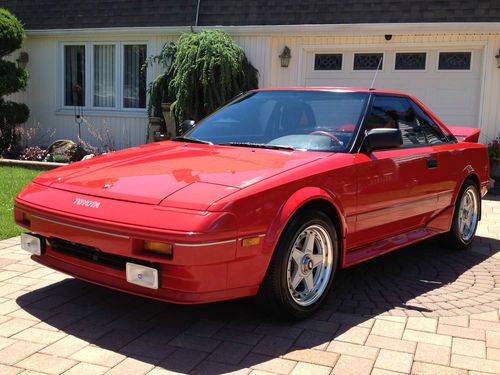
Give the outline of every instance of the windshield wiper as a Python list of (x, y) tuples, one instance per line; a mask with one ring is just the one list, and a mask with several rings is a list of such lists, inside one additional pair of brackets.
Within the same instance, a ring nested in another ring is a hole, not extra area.
[(194, 138), (191, 138), (179, 136), (172, 139), (174, 141), (188, 142), (193, 143), (197, 143), (204, 144), (213, 145), (213, 143), (209, 141), (202, 140)]
[(290, 146), (281, 145), (261, 144), (257, 143), (241, 142), (230, 142), (226, 143), (219, 144), (221, 145), (226, 145), (240, 147), (265, 148), (264, 149), (286, 150), (294, 151), (295, 149), (294, 147)]

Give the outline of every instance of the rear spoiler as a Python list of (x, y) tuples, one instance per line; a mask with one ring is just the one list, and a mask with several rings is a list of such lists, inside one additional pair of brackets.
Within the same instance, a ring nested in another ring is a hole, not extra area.
[(467, 142), (476, 143), (479, 141), (480, 129), (471, 127), (446, 126), (448, 130), (456, 137), (459, 142)]

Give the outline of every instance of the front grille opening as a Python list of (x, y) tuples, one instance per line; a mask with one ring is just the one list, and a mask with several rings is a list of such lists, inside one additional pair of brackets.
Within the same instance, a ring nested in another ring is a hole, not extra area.
[(60, 253), (77, 258), (98, 264), (109, 267), (121, 270), (125, 270), (127, 261), (138, 264), (151, 265), (150, 263), (127, 257), (106, 253), (95, 247), (84, 245), (57, 238), (50, 238), (48, 241), (53, 250)]

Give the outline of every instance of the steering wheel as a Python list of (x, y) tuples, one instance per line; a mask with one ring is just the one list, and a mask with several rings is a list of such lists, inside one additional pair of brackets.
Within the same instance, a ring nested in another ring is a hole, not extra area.
[(335, 141), (338, 145), (342, 146), (343, 145), (341, 141), (334, 135), (326, 131), (318, 130), (310, 133), (308, 134), (313, 135), (322, 135), (327, 136), (331, 138), (331, 140)]

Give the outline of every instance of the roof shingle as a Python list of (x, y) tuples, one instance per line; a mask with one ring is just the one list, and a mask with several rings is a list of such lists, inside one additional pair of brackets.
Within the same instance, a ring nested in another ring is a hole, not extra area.
[[(460, 22), (500, 22), (500, 0), (421, 0), (417, 1), (399, 0), (256, 0), (239, 1), (228, 0), (200, 0), (199, 26), (260, 25), (328, 24), (385, 23)], [(185, 26), (194, 25), (196, 14), (197, 0), (36, 0), (0, 0), (0, 5), (12, 11), (25, 25), (27, 30), (117, 27), (173, 26)]]

